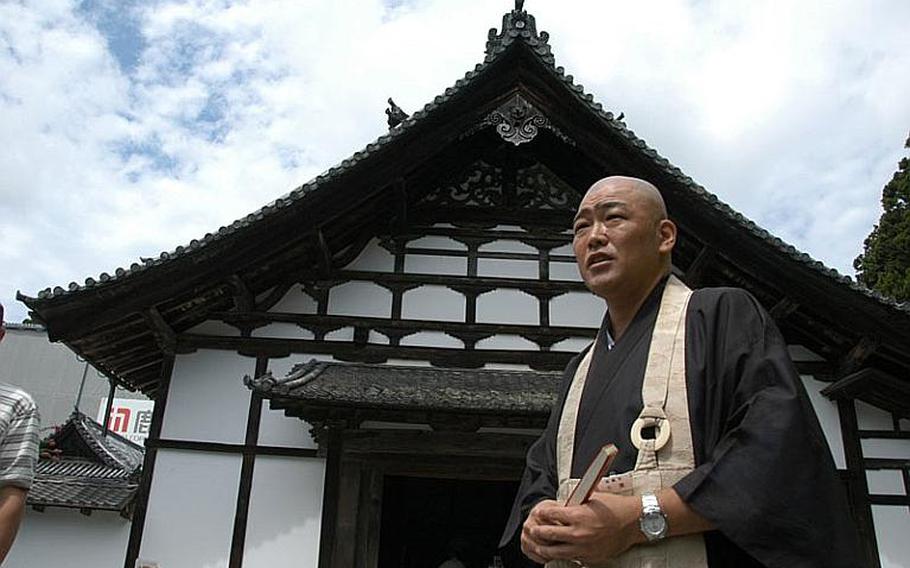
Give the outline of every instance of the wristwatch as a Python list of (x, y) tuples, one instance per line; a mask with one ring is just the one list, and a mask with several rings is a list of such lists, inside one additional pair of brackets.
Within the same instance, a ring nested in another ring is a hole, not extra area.
[(641, 499), (642, 503), (642, 511), (639, 521), (641, 530), (649, 542), (655, 542), (665, 538), (668, 534), (668, 522), (657, 498), (653, 493), (647, 493), (642, 495)]

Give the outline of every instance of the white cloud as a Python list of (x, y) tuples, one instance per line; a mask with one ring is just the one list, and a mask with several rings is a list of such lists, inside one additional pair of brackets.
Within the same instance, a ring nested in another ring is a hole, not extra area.
[[(487, 28), (496, 26), (511, 3), (476, 0), (384, 3), (377, 0), (224, 2), (204, 0), (129, 4), (129, 22), (141, 36), (125, 43), (142, 51), (124, 66), (123, 37), (133, 28), (111, 31), (110, 19), (87, 13), (74, 2), (45, 0), (25, 4), (0, 3), (0, 200), (0, 264), (0, 296), (11, 318), (24, 317), (24, 308), (12, 301), (16, 288), (27, 293), (104, 272), (185, 243), (249, 213), (363, 147), (385, 130), (383, 109), (388, 95), (410, 112), (419, 109), (482, 59)], [(549, 30), (557, 60), (608, 108), (626, 112), (628, 125), (674, 163), (749, 218), (845, 273), (878, 215), (879, 191), (895, 169), (910, 122), (909, 52), (902, 26), (910, 14), (905, 2), (816, 2), (782, 3), (669, 1), (660, 4), (592, 1), (537, 2), (527, 2), (541, 29)], [(118, 3), (98, 2), (96, 10), (117, 10)]]

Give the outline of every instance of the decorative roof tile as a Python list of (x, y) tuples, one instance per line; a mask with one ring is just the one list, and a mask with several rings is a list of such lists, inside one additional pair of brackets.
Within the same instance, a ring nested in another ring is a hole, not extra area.
[(474, 370), (428, 367), (334, 363), (311, 360), (297, 365), (284, 377), (276, 378), (269, 373), (257, 378), (244, 377), (246, 385), (266, 398), (290, 400), (319, 405), (336, 405), (395, 409), (452, 410), (471, 412), (511, 412), (547, 414), (555, 402), (562, 373), (486, 369)]
[(109, 510), (128, 515), (138, 490), (141, 464), (144, 453), (142, 448), (112, 432), (104, 436), (102, 426), (80, 412), (74, 412), (66, 423), (48, 438), (47, 445), (55, 449), (46, 453), (55, 455), (51, 457), (42, 457), (36, 466), (36, 476), (27, 498), (27, 503), (38, 508), (50, 506), (88, 510)]

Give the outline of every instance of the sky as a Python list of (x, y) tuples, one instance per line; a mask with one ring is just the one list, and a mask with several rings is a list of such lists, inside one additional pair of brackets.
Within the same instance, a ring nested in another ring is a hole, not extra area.
[[(17, 290), (32, 296), (45, 287), (66, 286), (177, 247), (244, 216), (302, 184), (365, 146), (387, 130), (384, 111), (389, 95), (407, 112), (417, 110), (481, 61), (487, 33), (514, 4), (508, 0), (320, 0), (266, 1), (2, 0), (0, 8), (0, 296), (9, 321), (21, 321), (27, 310), (14, 299)], [(549, 35), (555, 58), (608, 110), (625, 113), (628, 127), (705, 188), (773, 234), (842, 273), (853, 275), (852, 262), (879, 216), (881, 189), (896, 169), (910, 130), (910, 2), (837, 0), (780, 2), (677, 0), (657, 2), (528, 0), (525, 7)]]

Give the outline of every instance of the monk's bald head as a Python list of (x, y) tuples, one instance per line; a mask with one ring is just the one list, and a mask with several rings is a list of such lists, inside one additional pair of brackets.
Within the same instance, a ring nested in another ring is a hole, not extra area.
[(654, 219), (655, 223), (668, 218), (666, 206), (660, 191), (650, 182), (637, 178), (625, 176), (610, 176), (601, 179), (594, 183), (587, 191), (582, 200), (582, 204), (591, 199), (596, 199), (597, 195), (605, 191), (614, 190), (620, 190), (635, 198), (636, 203), (647, 210), (650, 216)]

